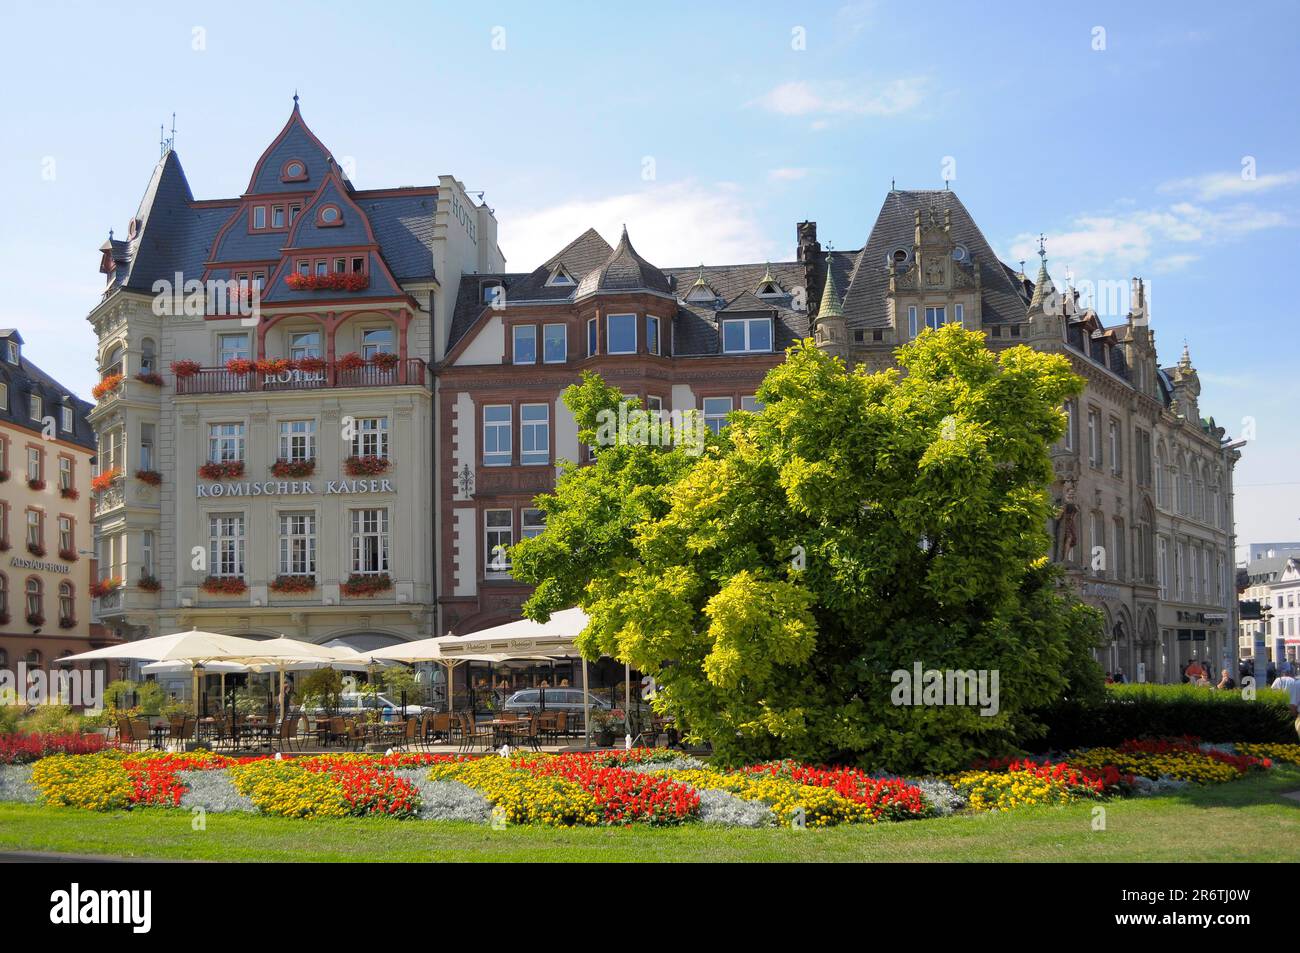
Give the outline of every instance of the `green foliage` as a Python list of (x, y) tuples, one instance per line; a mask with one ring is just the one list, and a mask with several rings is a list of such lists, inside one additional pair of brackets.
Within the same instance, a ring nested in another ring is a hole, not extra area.
[(306, 708), (319, 708), (331, 714), (338, 710), (343, 689), (343, 676), (341, 672), (332, 668), (327, 667), (311, 670), (299, 679), (296, 686), (302, 706)]
[(73, 713), (69, 705), (36, 705), (32, 712), (21, 720), (17, 730), (27, 733), (56, 734), (79, 734), (83, 728), (83, 720), (81, 716)]
[(402, 691), (406, 692), (409, 704), (414, 704), (423, 694), (422, 685), (417, 681), (415, 672), (412, 668), (402, 665), (395, 665), (384, 669), (380, 675), (383, 691), (395, 702), (400, 704)]
[[(1100, 672), (1089, 656), (1102, 631), (1099, 615), (1066, 595), (1047, 559), (1049, 445), (1063, 433), (1062, 402), (1082, 388), (1065, 359), (1018, 346), (994, 355), (980, 335), (952, 325), (925, 334), (897, 352), (902, 371), (850, 372), (807, 342), (793, 348), (757, 391), (764, 411), (733, 414), (731, 425), (696, 458), (681, 450), (625, 445), (602, 447), (593, 465), (564, 472), (554, 494), (539, 497), (549, 528), (513, 549), (514, 576), (538, 587), (524, 609), (534, 619), (578, 603), (593, 617), (578, 643), (587, 657), (608, 654), (656, 676), (662, 691), (658, 703), (726, 761), (790, 757), (813, 762), (847, 762), (892, 770), (939, 771), (963, 766), (974, 756), (999, 754), (1042, 729), (1032, 712), (1063, 696), (1087, 697), (1100, 691)], [(1001, 711), (987, 718), (970, 706), (901, 707), (891, 703), (891, 674), (920, 662), (925, 669), (998, 670)], [(617, 404), (619, 392), (589, 374), (564, 394), (588, 443), (597, 411)]]
[(1197, 737), (1207, 742), (1292, 743), (1297, 739), (1286, 693), (1269, 689), (1258, 689), (1255, 699), (1245, 700), (1240, 690), (1219, 690), (1186, 684), (1170, 685), (1123, 684), (1105, 686), (1105, 693), (1093, 698), (1060, 700), (1039, 713), (1047, 731), (1027, 746), (1034, 751), (1061, 750), (1082, 746), (1113, 746), (1131, 738)]

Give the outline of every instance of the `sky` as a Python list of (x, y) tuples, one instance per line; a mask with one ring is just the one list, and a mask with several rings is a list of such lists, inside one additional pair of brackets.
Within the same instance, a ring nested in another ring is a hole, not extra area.
[(815, 220), (822, 242), (843, 250), (862, 246), (889, 188), (953, 188), (1004, 260), (1034, 269), (1040, 233), (1056, 283), (1148, 281), (1161, 362), (1173, 365), (1186, 341), (1202, 382), (1201, 411), (1247, 442), (1235, 477), (1238, 542), (1300, 539), (1300, 426), (1290, 408), (1298, 337), (1288, 301), (1300, 234), (1300, 6), (1293, 3), (1040, 3), (1007, 18), (981, 4), (936, 2), (917, 9), (879, 3), (554, 3), (135, 3), (124, 5), (49, 2), (8, 10), (0, 44), (0, 123), (7, 144), (0, 151), (0, 326), (20, 328), (28, 358), (85, 396), (94, 382), (93, 335), (85, 318), (102, 291), (98, 249), (112, 228), (122, 238), (159, 156), (159, 128), (176, 120), (176, 148), (196, 198), (236, 197), (299, 94), (304, 118), (362, 189), (433, 183), (452, 173), (494, 207), (509, 269), (530, 270), (591, 225), (613, 243), (625, 223), (637, 250), (659, 266), (792, 259), (797, 221)]

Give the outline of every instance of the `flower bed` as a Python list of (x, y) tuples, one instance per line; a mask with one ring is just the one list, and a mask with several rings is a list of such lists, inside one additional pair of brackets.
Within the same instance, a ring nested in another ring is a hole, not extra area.
[(101, 751), (105, 748), (105, 738), (101, 735), (93, 734), (9, 733), (0, 735), (0, 764), (19, 764), (32, 762), (56, 754), (89, 754)]

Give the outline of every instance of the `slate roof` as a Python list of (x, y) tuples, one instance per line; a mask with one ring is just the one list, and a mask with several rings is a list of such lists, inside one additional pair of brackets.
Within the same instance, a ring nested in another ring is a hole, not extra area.
[(662, 294), (670, 294), (670, 282), (664, 273), (641, 256), (631, 244), (626, 226), (624, 226), (619, 244), (599, 266), (590, 270), (579, 282), (575, 297), (579, 299), (597, 293), (644, 291)]
[[(10, 364), (6, 348), (0, 351), (0, 380), (8, 386), (7, 406), (0, 408), (0, 420), (35, 433), (40, 431), (42, 425), (31, 419), (31, 395), (36, 394), (42, 398), (42, 416), (54, 416), (58, 427), (58, 438), (83, 447), (93, 452), (96, 447), (96, 435), (86, 417), (94, 405), (78, 397), (31, 362), (20, 349), (19, 364)], [(22, 479), (26, 456), (19, 454), (19, 448), (11, 446), (9, 465), (12, 479)], [(58, 408), (69, 402), (73, 408), (73, 431), (69, 434), (62, 429), (61, 413)], [(0, 333), (0, 343), (14, 336), (21, 342), (21, 335), (13, 329), (2, 329)]]
[[(249, 232), (242, 221), (249, 204), (239, 199), (195, 201), (177, 153), (169, 149), (156, 165), (136, 215), (139, 225), (122, 258), (118, 256), (120, 241), (112, 240), (114, 259), (120, 261), (112, 285), (148, 293), (157, 279), (172, 281), (179, 271), (185, 280), (202, 277), (211, 265), (213, 277), (228, 277), (231, 272), (220, 264), (256, 261), (279, 262), (289, 237), (284, 231)], [(355, 241), (367, 218), (388, 269), (398, 281), (430, 280), (433, 276), (433, 237), (437, 187), (384, 190), (370, 193), (353, 189), (326, 149), (307, 127), (296, 105), (280, 134), (259, 160), (250, 179), (248, 195), (268, 196), (299, 194), (313, 195), (332, 178), (341, 183), (342, 193), (359, 207), (362, 214), (318, 243), (316, 248)], [(302, 160), (307, 169), (306, 181), (281, 182), (281, 170), (290, 157)], [(372, 268), (372, 288), (391, 294), (401, 293), (376, 269)], [(305, 216), (311, 198), (303, 201)]]

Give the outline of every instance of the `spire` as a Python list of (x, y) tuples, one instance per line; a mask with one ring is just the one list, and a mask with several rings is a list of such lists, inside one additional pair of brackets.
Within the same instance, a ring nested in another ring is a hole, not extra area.
[(705, 266), (702, 262), (699, 267), (698, 275), (692, 287), (708, 287), (708, 284), (704, 276), (704, 270)]
[(1037, 308), (1042, 308), (1048, 295), (1055, 293), (1055, 288), (1047, 271), (1045, 247), (1045, 237), (1040, 233), (1039, 247), (1040, 265), (1030, 305), (1031, 310)]
[(1185, 337), (1182, 352), (1179, 362), (1179, 367), (1185, 369), (1190, 369), (1192, 365), (1187, 339)]
[(818, 321), (831, 317), (843, 317), (842, 303), (836, 289), (830, 260), (828, 257), (827, 266), (827, 274), (823, 289), (823, 293), (817, 317)]
[(295, 88), (293, 99), (293, 110), (298, 112), (299, 108), (299, 95), (297, 89)]

